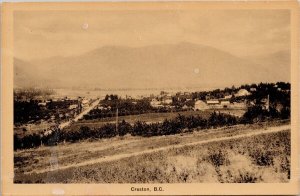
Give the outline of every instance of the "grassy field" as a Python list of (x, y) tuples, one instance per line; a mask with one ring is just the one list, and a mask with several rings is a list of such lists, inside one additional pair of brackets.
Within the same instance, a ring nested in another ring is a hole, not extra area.
[[(153, 123), (162, 122), (166, 119), (174, 119), (178, 114), (186, 116), (198, 115), (204, 118), (208, 118), (214, 110), (207, 110), (205, 111), (185, 111), (169, 113), (150, 113), (135, 115), (119, 116), (119, 121), (125, 120), (127, 123), (133, 124), (138, 121), (142, 121), (148, 123)], [(115, 117), (107, 117), (107, 118), (91, 120), (81, 120), (74, 123), (70, 126), (64, 129), (66, 131), (71, 131), (78, 130), (82, 126), (86, 126), (92, 129), (100, 127), (107, 123), (115, 123)], [(26, 132), (23, 131), (24, 126), (20, 127), (14, 127), (14, 133), (22, 137), (26, 135), (39, 134), (48, 127), (56, 125), (54, 123), (45, 123), (41, 124), (34, 124), (26, 128)], [(220, 112), (237, 116), (244, 114), (245, 110), (220, 109), (222, 110), (215, 110)]]
[[(119, 121), (125, 120), (127, 122), (131, 124), (132, 124), (137, 121), (143, 121), (149, 123), (161, 122), (166, 119), (171, 119), (175, 118), (179, 114), (186, 116), (195, 115), (199, 115), (203, 117), (204, 118), (208, 118), (209, 116), (213, 111), (182, 111), (184, 112), (164, 113), (150, 113), (135, 115), (119, 116)], [(91, 120), (81, 120), (73, 124), (65, 130), (76, 130), (80, 128), (82, 126), (87, 126), (90, 128), (97, 128), (102, 126), (107, 123), (115, 123), (116, 118), (114, 117), (109, 117), (107, 118)]]
[[(137, 121), (143, 121), (149, 123), (153, 123), (162, 122), (166, 119), (172, 119), (179, 115), (178, 114), (186, 116), (198, 115), (202, 117), (207, 119), (214, 110), (207, 110), (205, 111), (186, 111), (170, 113), (149, 113), (137, 115), (119, 116), (119, 121), (125, 120), (127, 122), (131, 124), (132, 124)], [(70, 127), (66, 128), (66, 131), (71, 130), (77, 130), (82, 126), (86, 126), (92, 129), (94, 128), (98, 128), (102, 126), (107, 123), (115, 123), (115, 117), (111, 117), (107, 118), (92, 120), (82, 120), (75, 123), (70, 126)], [(220, 112), (234, 115), (239, 116), (240, 116), (246, 111), (242, 110), (237, 110), (221, 109)]]
[(165, 183), (188, 182), (288, 182), (290, 173), (290, 134), (289, 125), (277, 125), (257, 124), (255, 125), (241, 125), (230, 127), (197, 131), (179, 135), (162, 136), (147, 138), (125, 136), (91, 142), (86, 141), (74, 144), (63, 144), (53, 147), (44, 147), (19, 151), (15, 151), (15, 183), (141, 183), (146, 182)]

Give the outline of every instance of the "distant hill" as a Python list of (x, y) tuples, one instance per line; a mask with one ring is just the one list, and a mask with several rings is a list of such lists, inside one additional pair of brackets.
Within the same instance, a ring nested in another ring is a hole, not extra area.
[[(290, 75), (289, 63), (286, 59), (286, 54), (281, 54), (284, 56), (262, 57), (259, 59), (242, 59), (223, 51), (207, 46), (188, 43), (178, 43), (180, 44), (157, 45), (135, 48), (129, 47), (109, 46), (100, 48), (78, 56), (68, 57), (56, 57), (28, 62), (15, 58), (14, 67), (15, 70), (14, 85), (20, 87), (28, 86), (49, 87), (55, 88), (60, 87), (125, 88), (153, 88), (176, 87), (192, 87), (229, 86), (235, 84), (280, 81), (290, 81), (289, 75)], [(193, 71), (196, 69), (200, 69), (198, 75)]]

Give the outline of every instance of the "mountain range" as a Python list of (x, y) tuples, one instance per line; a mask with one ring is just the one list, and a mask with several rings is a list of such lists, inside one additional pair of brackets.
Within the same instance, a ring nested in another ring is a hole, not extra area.
[(110, 46), (105, 46), (77, 56), (65, 57), (60, 56), (39, 60), (25, 61), (14, 57), (14, 87), (39, 87), (62, 88), (79, 87), (102, 88), (138, 88), (195, 87), (228, 86), (248, 83), (290, 81), (290, 51), (282, 51), (272, 54), (261, 56), (241, 58), (222, 50), (208, 46), (183, 42), (176, 44), (155, 45), (140, 47)]

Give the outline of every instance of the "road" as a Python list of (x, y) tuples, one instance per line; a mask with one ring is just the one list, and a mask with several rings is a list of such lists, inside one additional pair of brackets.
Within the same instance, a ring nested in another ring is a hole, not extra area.
[[(236, 135), (230, 135), (217, 138), (213, 138), (205, 140), (199, 141), (195, 141), (187, 143), (181, 144), (170, 145), (162, 147), (159, 147), (151, 149), (147, 149), (136, 152), (126, 153), (123, 152), (109, 156), (102, 157), (89, 160), (81, 160), (81, 161), (77, 163), (73, 163), (73, 162), (66, 165), (60, 165), (54, 170), (60, 170), (67, 169), (72, 167), (76, 167), (89, 165), (97, 163), (100, 163), (112, 161), (117, 161), (126, 158), (134, 157), (135, 156), (153, 153), (163, 151), (174, 149), (183, 148), (181, 147), (200, 145), (209, 143), (213, 142), (226, 141), (234, 139), (239, 139), (248, 137), (257, 136), (263, 134), (267, 134), (274, 133), (290, 129), (290, 125), (280, 125), (282, 126), (277, 126), (257, 129), (255, 130), (250, 129)], [(44, 168), (28, 172), (25, 172), (25, 174), (36, 173), (41, 173), (53, 171), (49, 168)], [(136, 141), (132, 141), (133, 146), (135, 142)], [(193, 137), (192, 133), (190, 137)]]
[(59, 126), (60, 130), (61, 129), (65, 128), (71, 125), (72, 121), (76, 122), (77, 121), (83, 117), (83, 116), (87, 114), (94, 108), (99, 104), (100, 99), (96, 99), (91, 105), (79, 114), (73, 119), (69, 121), (61, 123)]

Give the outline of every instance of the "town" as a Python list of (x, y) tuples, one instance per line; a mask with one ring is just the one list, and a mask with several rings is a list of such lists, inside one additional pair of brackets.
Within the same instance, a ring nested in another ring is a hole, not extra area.
[[(138, 98), (127, 95), (123, 98), (113, 94), (103, 96), (103, 98), (67, 97), (57, 97), (53, 92), (31, 89), (23, 91), (15, 90), (14, 101), (15, 112), (14, 125), (14, 131), (15, 137), (22, 138), (27, 135), (37, 134), (41, 137), (51, 135), (53, 131), (59, 129), (61, 130), (70, 128), (74, 125), (90, 121), (97, 123), (97, 119), (102, 122), (111, 123), (119, 123), (118, 118), (125, 120), (132, 124), (138, 121), (143, 121), (150, 123), (162, 122), (164, 118), (171, 119), (175, 114), (179, 114), (187, 116), (198, 115), (202, 112), (218, 112), (234, 116), (240, 119), (246, 113), (249, 108), (258, 107), (263, 111), (271, 111), (284, 118), (289, 118), (290, 108), (290, 83), (279, 82), (277, 83), (264, 83), (248, 85), (243, 85), (239, 87), (234, 87), (209, 91), (195, 92), (185, 92), (169, 93), (165, 91), (161, 91), (159, 95), (139, 96)], [(153, 113), (162, 117), (156, 119), (151, 117)], [(135, 121), (130, 121), (133, 116), (137, 117)], [(139, 118), (141, 114), (148, 118)]]

